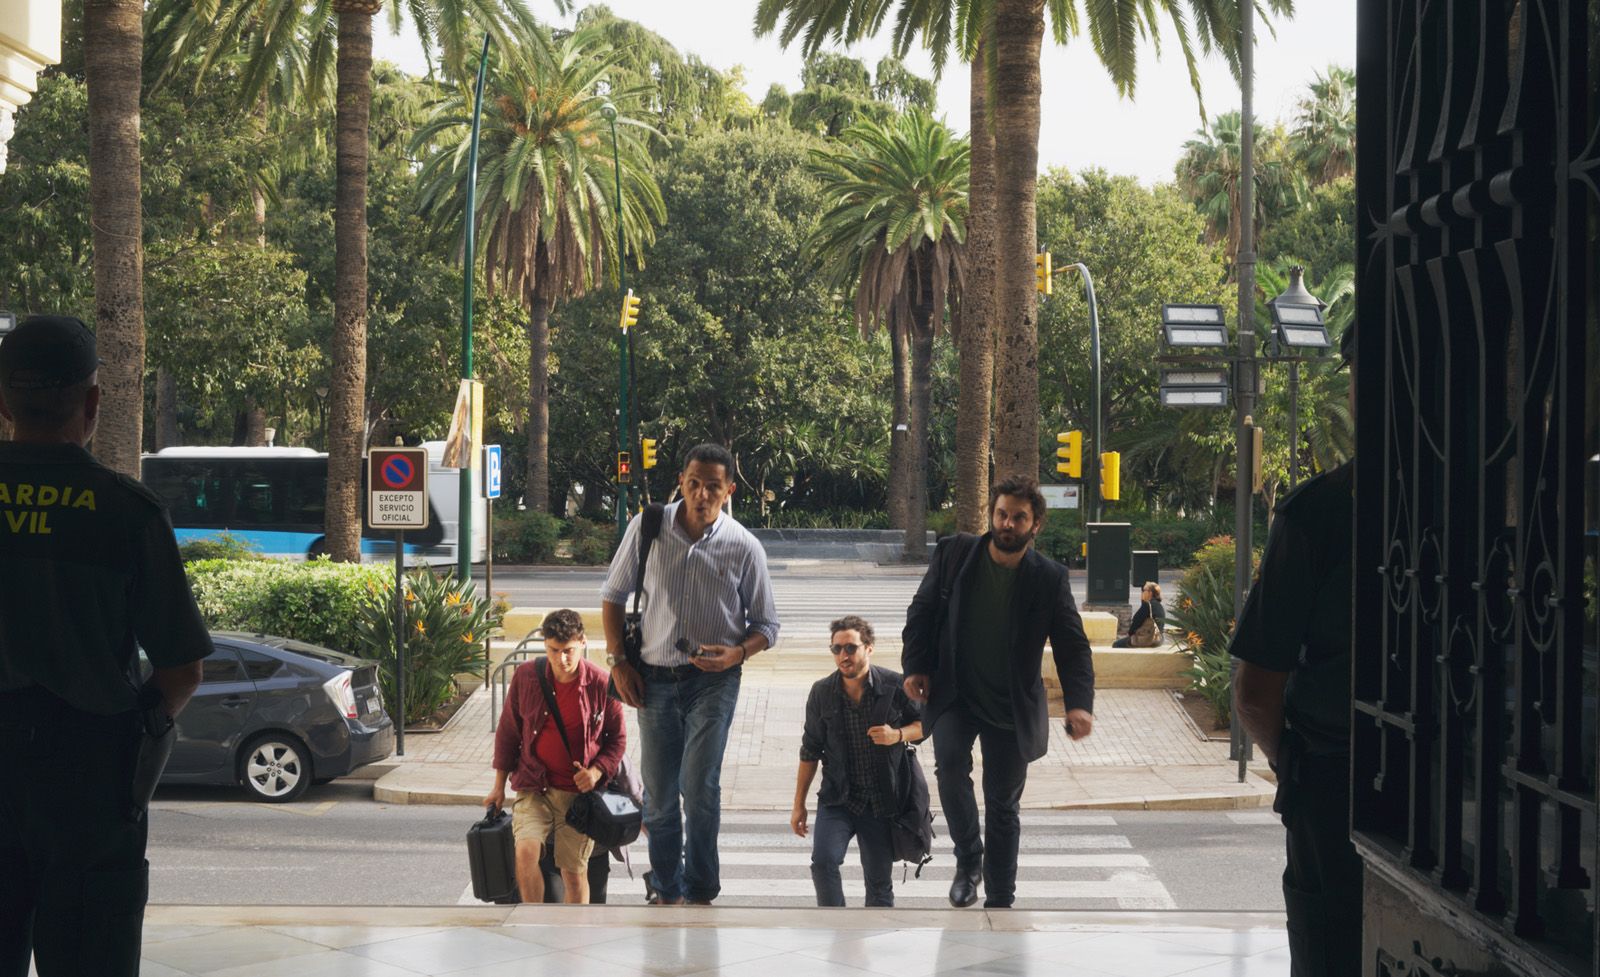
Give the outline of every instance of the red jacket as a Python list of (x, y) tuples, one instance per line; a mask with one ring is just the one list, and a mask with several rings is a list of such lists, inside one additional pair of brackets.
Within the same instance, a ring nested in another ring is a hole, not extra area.
[[(534, 751), (540, 733), (552, 722), (539, 681), (538, 669), (549, 668), (544, 658), (523, 663), (514, 671), (495, 737), (494, 768), (510, 774), (510, 784), (519, 794), (547, 790), (549, 773)], [(607, 695), (609, 675), (603, 668), (585, 659), (579, 659), (578, 681), (584, 742), (572, 746), (583, 754), (588, 766), (598, 766), (607, 780), (614, 776), (625, 754), (626, 732), (621, 703)], [(570, 724), (574, 717), (565, 717)]]

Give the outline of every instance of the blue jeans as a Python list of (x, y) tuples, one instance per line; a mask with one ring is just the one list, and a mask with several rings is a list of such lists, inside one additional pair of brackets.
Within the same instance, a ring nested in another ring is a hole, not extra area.
[(655, 887), (665, 903), (684, 899), (708, 903), (720, 893), (720, 867), (717, 844), (720, 822), (720, 772), (740, 687), (740, 669), (716, 673), (699, 673), (670, 679), (644, 678), (644, 704), (638, 711), (645, 804), (643, 814)]
[(851, 837), (856, 837), (865, 885), (867, 907), (893, 907), (892, 871), (893, 855), (888, 821), (871, 815), (870, 810), (854, 815), (843, 804), (819, 806), (813, 830), (813, 847), (811, 870), (819, 907), (842, 907), (846, 905), (840, 871)]

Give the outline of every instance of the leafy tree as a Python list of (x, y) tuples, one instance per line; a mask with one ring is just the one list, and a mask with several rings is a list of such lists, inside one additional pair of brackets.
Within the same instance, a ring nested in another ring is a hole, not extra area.
[(815, 169), (829, 204), (808, 247), (814, 251), (828, 281), (855, 289), (855, 320), (864, 333), (886, 326), (897, 348), (909, 345), (911, 362), (897, 372), (896, 398), (906, 391), (908, 425), (896, 479), (907, 494), (905, 558), (924, 559), (927, 506), (926, 480), (934, 335), (944, 327), (947, 302), (959, 295), (964, 269), (963, 239), (968, 169), (968, 147), (922, 110), (912, 110), (887, 127), (865, 122), (850, 129), (841, 148), (815, 154)]
[(9, 166), (0, 176), (0, 239), (10, 243), (0, 250), (0, 305), (23, 316), (42, 313), (76, 314), (87, 321), (93, 320), (92, 255), (88, 214), (88, 133), (82, 122), (87, 110), (87, 88), (80, 79), (48, 72), (40, 78), (39, 91), (15, 116), (15, 133), (8, 146)]
[(1326, 183), (1353, 173), (1355, 154), (1356, 119), (1356, 78), (1352, 70), (1331, 64), (1324, 72), (1318, 72), (1296, 105), (1294, 127), (1290, 137), (1291, 147), (1309, 177), (1317, 183)]
[[(620, 170), (614, 169), (605, 106), (630, 107), (638, 94), (627, 90), (603, 94), (609, 71), (619, 57), (595, 31), (579, 31), (553, 43), (541, 35), (527, 37), (519, 53), (503, 52), (496, 57), (485, 95), (492, 110), (485, 113), (482, 136), (479, 222), (491, 290), (503, 289), (523, 303), (529, 314), (528, 441), (528, 506), (548, 510), (549, 318), (557, 302), (585, 294), (623, 260), (612, 243), (613, 223), (620, 219), (628, 247), (637, 259), (654, 239), (654, 227), (666, 216), (646, 144), (649, 127), (628, 116), (615, 118)], [(419, 201), (423, 213), (450, 239), (458, 236), (465, 209), (465, 172), (472, 97), (464, 91), (442, 103), (437, 116), (417, 134), (417, 145), (440, 143), (423, 165)], [(620, 177), (622, 202), (620, 218), (614, 207), (612, 193)]]
[[(1236, 260), (1243, 222), (1239, 212), (1242, 171), (1240, 152), (1241, 118), (1237, 111), (1216, 116), (1210, 130), (1199, 130), (1187, 144), (1176, 166), (1179, 185), (1206, 220), (1209, 239), (1225, 242), (1225, 252), (1230, 268)], [(1255, 228), (1259, 237), (1262, 226), (1267, 226), (1299, 206), (1304, 185), (1290, 150), (1288, 139), (1281, 125), (1269, 127), (1256, 123), (1254, 144)]]
[(598, 3), (581, 10), (576, 19), (576, 30), (597, 33), (618, 56), (607, 77), (612, 90), (638, 92), (637, 115), (667, 137), (652, 144), (658, 152), (701, 129), (749, 125), (758, 112), (744, 92), (742, 71), (721, 72), (693, 54), (681, 54), (668, 40), (633, 21), (618, 17), (607, 7)]
[[(1168, 302), (1222, 302), (1225, 298), (1221, 249), (1203, 239), (1203, 220), (1170, 184), (1147, 189), (1135, 179), (1094, 170), (1075, 175), (1059, 169), (1047, 172), (1040, 185), (1039, 240), (1057, 256), (1058, 266), (1081, 260), (1094, 276), (1101, 332), (1103, 429), (1106, 443), (1090, 449), (1122, 451), (1125, 506), (1182, 507), (1186, 504), (1208, 504), (1215, 492), (1212, 451), (1187, 437), (1184, 413), (1203, 423), (1225, 423), (1219, 412), (1177, 412), (1159, 405), (1161, 305)], [(1056, 430), (1093, 430), (1091, 339), (1087, 305), (1081, 283), (1064, 278), (1041, 307), (1040, 342), (1041, 407), (1047, 433), (1036, 451), (1037, 463), (1050, 470)]]
[[(1035, 193), (1040, 106), (1039, 54), (1047, 5), (1056, 42), (1065, 44), (1085, 22), (1073, 0), (868, 0), (760, 0), (756, 16), (757, 34), (770, 33), (783, 21), (779, 40), (786, 46), (803, 35), (803, 52), (813, 54), (829, 41), (850, 43), (877, 33), (892, 7), (898, 11), (894, 32), (895, 50), (902, 55), (918, 39), (932, 53), (937, 73), (953, 48), (974, 62), (974, 110), (974, 125), (993, 131), (993, 157), (984, 141), (975, 138), (979, 203), (987, 209), (988, 160), (995, 160), (994, 306), (1005, 386), (996, 399), (996, 465), (1000, 475), (1032, 471), (1038, 440), (1037, 308), (1030, 262), (1035, 249)], [(1204, 0), (1113, 0), (1086, 4), (1086, 21), (1094, 50), (1124, 96), (1133, 95), (1138, 47), (1141, 38), (1158, 32), (1160, 19), (1169, 19), (1180, 42), (1198, 99), (1199, 83), (1193, 39), (1197, 34), (1202, 51), (1221, 50), (1237, 73), (1237, 20), (1233, 7)], [(976, 438), (963, 437), (961, 495), (971, 506), (971, 488), (978, 482)], [(1269, 0), (1267, 7), (1282, 14), (1292, 13), (1292, 0)], [(979, 312), (989, 303), (988, 283), (980, 281)], [(979, 219), (980, 241), (987, 248), (987, 222)], [(965, 506), (961, 520), (969, 525), (976, 515)], [(986, 375), (980, 354), (971, 373)]]
[(876, 80), (860, 60), (842, 54), (827, 52), (809, 55), (802, 69), (802, 88), (792, 95), (778, 85), (772, 86), (762, 104), (762, 111), (767, 118), (786, 122), (798, 130), (838, 139), (850, 127), (864, 121), (886, 123), (899, 111), (908, 107), (933, 108), (935, 92), (931, 82), (912, 73), (896, 58), (885, 58), (878, 63)]
[[(660, 499), (670, 493), (681, 453), (702, 440), (724, 444), (734, 452), (739, 490), (734, 502), (747, 519), (771, 490), (769, 508), (882, 507), (889, 420), (887, 343), (858, 338), (811, 265), (805, 246), (825, 205), (817, 181), (808, 171), (809, 152), (821, 143), (786, 129), (702, 133), (687, 140), (661, 175), (668, 216), (649, 267), (635, 281), (645, 300), (635, 338), (635, 399), (642, 433), (659, 439), (662, 465), (647, 474), (650, 493)], [(614, 343), (617, 292), (608, 288), (572, 302), (553, 334), (552, 428), (559, 431), (564, 451), (552, 459), (557, 491), (583, 484), (586, 509), (599, 514), (607, 500), (614, 450), (617, 365)]]
[(1296, 263), (1305, 265), (1308, 282), (1320, 282), (1340, 266), (1354, 266), (1356, 258), (1356, 213), (1354, 180), (1352, 176), (1343, 176), (1311, 188), (1301, 206), (1265, 225), (1260, 245), (1260, 253), (1266, 261), (1285, 265)]

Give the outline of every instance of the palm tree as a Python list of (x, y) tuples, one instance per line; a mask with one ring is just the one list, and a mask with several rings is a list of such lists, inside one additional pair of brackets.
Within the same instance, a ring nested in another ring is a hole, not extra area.
[[(1206, 219), (1211, 241), (1226, 241), (1225, 255), (1231, 267), (1237, 256), (1242, 224), (1239, 213), (1241, 178), (1240, 144), (1241, 116), (1237, 111), (1218, 115), (1209, 131), (1200, 130), (1186, 145), (1176, 167), (1179, 187)], [(1255, 220), (1258, 233), (1262, 223), (1285, 213), (1297, 205), (1303, 194), (1300, 177), (1289, 155), (1288, 143), (1281, 127), (1268, 128), (1258, 123), (1255, 127)]]
[[(611, 89), (607, 77), (623, 53), (608, 45), (597, 31), (584, 28), (555, 43), (542, 33), (530, 34), (517, 49), (496, 51), (486, 85), (480, 152), (479, 223), (491, 290), (504, 290), (516, 297), (529, 312), (528, 506), (541, 511), (549, 509), (549, 406), (548, 383), (549, 319), (557, 302), (586, 294), (623, 260), (614, 247), (614, 169), (609, 127), (602, 114), (603, 104), (633, 105), (642, 91)], [(442, 233), (459, 237), (463, 217), (471, 95), (464, 90), (441, 104), (436, 115), (415, 137), (416, 147), (434, 146), (420, 175), (420, 207)], [(665, 205), (651, 171), (647, 125), (630, 118), (617, 118), (622, 188), (622, 221), (628, 249), (636, 258), (654, 241), (654, 227), (665, 220)]]
[[(335, 37), (336, 108), (335, 277), (327, 431), (329, 461), (324, 548), (334, 559), (353, 562), (360, 559), (360, 468), (365, 439), (367, 261), (366, 188), (371, 90), (372, 18), (383, 9), (383, 0), (216, 0), (196, 7), (194, 19), (185, 20), (182, 0), (162, 0), (152, 15), (161, 23), (177, 23), (183, 36), (193, 35), (192, 49), (209, 51), (213, 58), (233, 54), (248, 54), (246, 95), (252, 105), (284, 72), (284, 64), (305, 64), (305, 79), (321, 78), (315, 65), (325, 63), (330, 37)], [(519, 0), (398, 0), (391, 10), (391, 25), (398, 30), (404, 12), (416, 26), (430, 60), (436, 47), (448, 72), (461, 78), (478, 30), (490, 30), (506, 43), (508, 22), (532, 30), (532, 18)], [(553, 0), (564, 12), (568, 0)]]
[[(982, 84), (992, 117), (972, 120), (973, 131), (987, 123), (994, 135), (994, 319), (999, 350), (996, 366), (1005, 383), (996, 385), (994, 419), (996, 476), (1036, 472), (1039, 464), (1036, 299), (1031, 261), (1036, 248), (1035, 193), (1040, 102), (1039, 57), (1048, 7), (1053, 39), (1064, 44), (1086, 25), (1092, 46), (1123, 96), (1134, 95), (1139, 41), (1159, 34), (1160, 19), (1170, 20), (1186, 61), (1198, 101), (1200, 95), (1195, 38), (1202, 52), (1219, 50), (1238, 74), (1238, 7), (1230, 0), (1094, 0), (1081, 14), (1074, 0), (760, 0), (756, 16), (756, 33), (769, 33), (784, 19), (779, 40), (786, 45), (803, 36), (803, 51), (809, 55), (830, 42), (852, 43), (879, 32), (892, 8), (897, 9), (893, 38), (900, 56), (918, 39), (932, 53), (937, 71), (953, 46), (969, 61), (982, 49), (986, 60), (981, 77), (974, 65), (974, 90)], [(958, 482), (971, 492), (974, 469), (972, 456), (962, 455)], [(1293, 0), (1266, 0), (1266, 7), (1281, 14), (1292, 14)], [(963, 363), (963, 387), (978, 369)]]
[(909, 429), (905, 438), (904, 489), (907, 493), (905, 558), (924, 561), (927, 505), (926, 476), (934, 336), (944, 324), (947, 303), (960, 294), (964, 272), (963, 242), (967, 207), (969, 148), (964, 140), (956, 140), (945, 125), (918, 109), (885, 126), (863, 121), (847, 132), (842, 149), (814, 152), (812, 168), (821, 181), (827, 208), (810, 243), (825, 275), (838, 284), (855, 286), (855, 320), (865, 334), (885, 325), (894, 337), (905, 337), (911, 353), (909, 369)]
[(143, 431), (145, 330), (143, 316), (143, 265), (140, 154), (140, 110), (142, 33), (142, 0), (90, 0), (84, 4), (84, 54), (89, 116), (90, 219), (93, 229), (96, 340), (104, 363), (99, 373), (103, 399), (95, 452), (107, 466), (135, 477), (139, 473)]
[(1353, 172), (1356, 128), (1356, 79), (1353, 71), (1331, 64), (1325, 72), (1318, 72), (1297, 104), (1295, 114), (1295, 125), (1290, 137), (1290, 146), (1310, 176), (1320, 185)]

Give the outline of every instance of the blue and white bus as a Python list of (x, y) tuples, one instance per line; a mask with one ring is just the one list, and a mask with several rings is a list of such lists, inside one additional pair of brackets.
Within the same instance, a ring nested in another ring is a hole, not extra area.
[[(263, 556), (301, 560), (323, 553), (328, 455), (305, 448), (178, 447), (143, 456), (142, 481), (167, 503), (179, 543), (218, 537), (224, 532), (253, 546)], [(458, 560), (460, 470), (441, 467), (444, 442), (428, 442), (429, 527), (424, 530), (408, 530), (405, 535), (406, 562), (453, 566)], [(487, 541), (480, 471), (472, 471), (472, 562), (485, 560)], [(362, 554), (365, 561), (393, 560), (393, 531), (367, 529), (363, 518)], [(366, 506), (365, 468), (363, 464), (362, 506)]]

